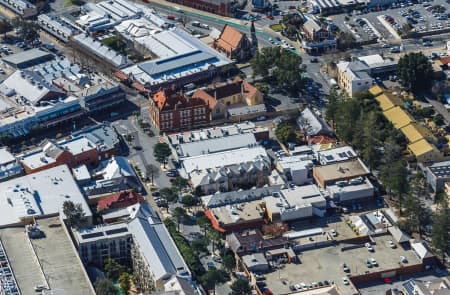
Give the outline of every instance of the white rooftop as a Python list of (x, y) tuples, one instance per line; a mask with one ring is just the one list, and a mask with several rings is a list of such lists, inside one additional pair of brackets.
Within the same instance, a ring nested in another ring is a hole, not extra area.
[(87, 217), (92, 215), (92, 214), (69, 169), (66, 165), (61, 165), (56, 167), (29, 175), (24, 176), (0, 183), (0, 190), (2, 193), (0, 197), (0, 226), (5, 226), (20, 223), (22, 218), (28, 218), (34, 216), (43, 216), (60, 213), (64, 201), (71, 201), (75, 203), (81, 203)]
[(258, 147), (247, 148), (243, 148), (222, 152), (212, 154), (200, 155), (182, 159), (182, 164), (185, 170), (188, 174), (196, 170), (204, 170), (210, 168), (219, 168), (241, 163), (252, 162), (262, 157), (267, 157), (266, 151), (263, 147), (257, 146)]
[(6, 147), (1, 147), (0, 150), (0, 165), (2, 165), (15, 161), (15, 157), (10, 153)]
[(357, 157), (357, 155), (353, 148), (349, 146), (344, 146), (342, 147), (334, 148), (321, 151), (317, 151), (317, 158), (321, 165), (325, 165), (337, 162), (344, 161)]

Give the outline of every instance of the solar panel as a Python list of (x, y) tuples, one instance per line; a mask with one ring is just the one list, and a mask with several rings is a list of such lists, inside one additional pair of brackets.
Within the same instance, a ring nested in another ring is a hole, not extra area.
[(110, 235), (119, 233), (128, 232), (128, 229), (125, 227), (121, 228), (115, 229), (105, 231), (107, 235)]
[(91, 238), (100, 237), (104, 235), (103, 232), (98, 232), (96, 233), (84, 234), (80, 236), (84, 239), (88, 239)]

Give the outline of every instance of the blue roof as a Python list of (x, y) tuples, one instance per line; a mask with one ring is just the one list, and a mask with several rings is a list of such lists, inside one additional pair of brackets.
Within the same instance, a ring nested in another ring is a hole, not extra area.
[(139, 67), (149, 75), (153, 75), (162, 74), (166, 72), (171, 71), (189, 66), (197, 67), (201, 63), (207, 62), (217, 58), (217, 57), (210, 53), (198, 50), (179, 55), (145, 63), (139, 65)]

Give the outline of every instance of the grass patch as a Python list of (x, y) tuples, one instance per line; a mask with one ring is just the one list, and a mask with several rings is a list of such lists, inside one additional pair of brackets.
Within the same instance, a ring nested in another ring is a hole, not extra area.
[(278, 32), (282, 31), (282, 25), (280, 24), (272, 24), (274, 25), (270, 25), (270, 27), (273, 31)]
[(118, 36), (113, 36), (102, 40), (102, 44), (122, 54), (126, 54), (126, 45), (124, 41)]

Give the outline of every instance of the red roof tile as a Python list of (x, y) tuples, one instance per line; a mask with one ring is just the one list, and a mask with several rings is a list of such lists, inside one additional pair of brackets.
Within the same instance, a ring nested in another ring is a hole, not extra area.
[(129, 191), (131, 192), (119, 192), (99, 201), (97, 205), (97, 210), (100, 211), (111, 209), (124, 208), (135, 204), (144, 202), (143, 198), (140, 194), (133, 191)]

